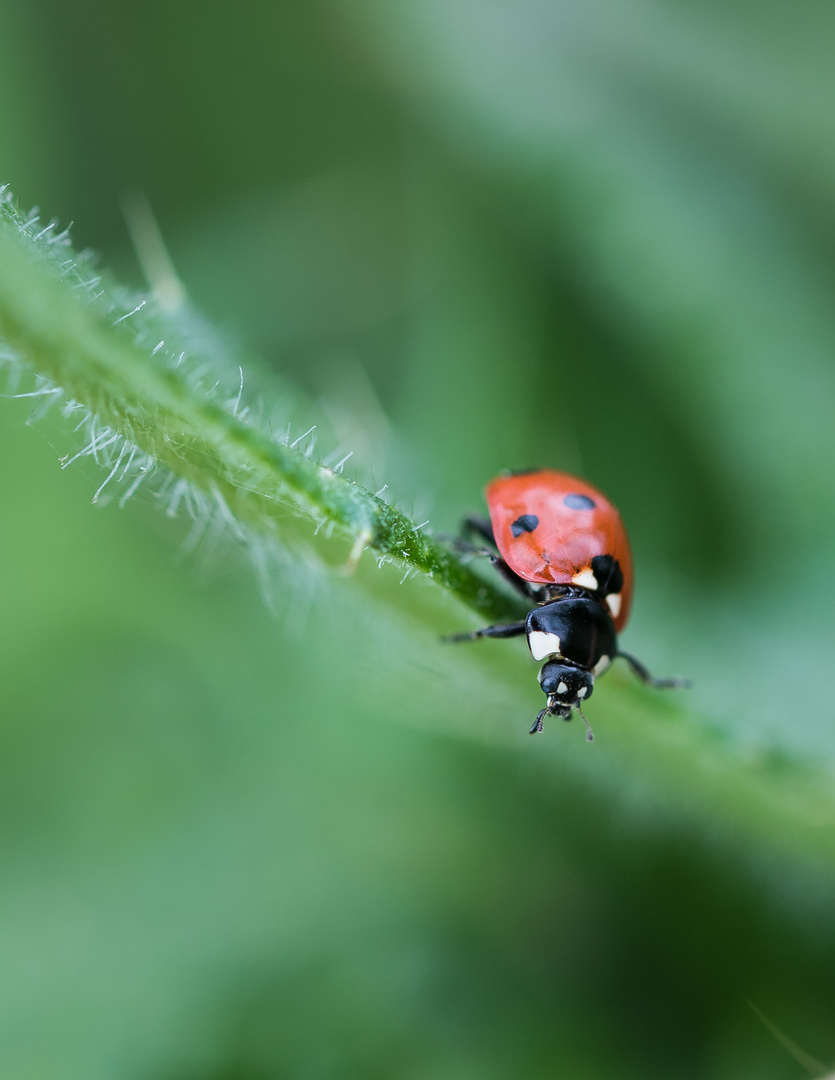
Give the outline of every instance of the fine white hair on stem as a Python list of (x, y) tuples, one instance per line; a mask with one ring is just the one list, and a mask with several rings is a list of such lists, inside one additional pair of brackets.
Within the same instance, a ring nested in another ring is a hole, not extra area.
[(83, 457), (92, 455), (97, 464), (99, 463), (98, 450), (111, 444), (121, 437), (116, 433), (112, 433), (107, 429), (99, 435), (94, 435), (86, 446), (71, 457), (61, 462), (61, 468), (65, 469), (79, 459)]
[(349, 459), (353, 456), (353, 451), (349, 451), (348, 453), (343, 456), (337, 464), (333, 467), (333, 471), (338, 474), (341, 474), (345, 465)]
[[(272, 552), (279, 551), (280, 506), (311, 519), (328, 539), (336, 529), (353, 540), (351, 564), (367, 543), (381, 559), (441, 573), (445, 584), (482, 611), (503, 602), (491, 593), (486, 603), (460, 558), (435, 544), (424, 533), (428, 520), (416, 525), (383, 497), (385, 485), (372, 497), (363, 480), (373, 480), (375, 470), (362, 462), (387, 436), (387, 424), (369, 407), (359, 413), (369, 421), (358, 425), (352, 394), (359, 373), (352, 371), (322, 410), (329, 425), (325, 438), (339, 450), (323, 459), (315, 441), (321, 433), (308, 417), (308, 402), (300, 393), (275, 394), (282, 406), (265, 417), (264, 398), (252, 392), (238, 355), (183, 299), (171, 311), (156, 296), (136, 296), (99, 272), (91, 252), (73, 253), (67, 229), (60, 233), (54, 221), (41, 220), (38, 210), (21, 213), (7, 188), (0, 188), (0, 326), (8, 341), (0, 350), (9, 396), (27, 396), (33, 422), (52, 406), (76, 433), (59, 462), (64, 469), (80, 461), (100, 467), (92, 501), (104, 504), (111, 498), (122, 507), (140, 491), (151, 496), (167, 516), (191, 520), (183, 549), (200, 548), (201, 554), (230, 541), (248, 551), (259, 580), (266, 580)], [(360, 459), (356, 480), (341, 477), (348, 461)], [(42, 302), (38, 308), (19, 302), (30, 287)], [(29, 385), (20, 381), (25, 370), (35, 376)], [(294, 535), (292, 547), (302, 549), (305, 541)], [(304, 432), (291, 441), (291, 426)]]
[(119, 500), (119, 507), (123, 509), (127, 502), (135, 493), (141, 484), (152, 472), (154, 468), (154, 460), (152, 455), (147, 455), (144, 464), (140, 466), (139, 471), (128, 488), (124, 493)]
[(131, 310), (116, 319), (113, 325), (115, 326), (130, 318), (141, 310), (145, 305), (147, 301), (143, 299)]
[[(295, 449), (305, 438), (313, 433), (316, 429), (317, 425), (314, 424), (306, 431), (291, 443), (289, 443), (290, 449)], [(288, 438), (289, 436), (289, 427), (288, 429)]]
[(92, 503), (97, 503), (102, 493), (113, 478), (118, 470), (124, 457), (127, 452), (129, 444), (124, 442), (115, 463), (105, 479), (95, 493), (92, 499)]
[(238, 369), (240, 374), (240, 382), (237, 396), (234, 403), (232, 410), (233, 415), (237, 416), (240, 407), (242, 394), (243, 394), (244, 382), (244, 375), (242, 366), (239, 365)]

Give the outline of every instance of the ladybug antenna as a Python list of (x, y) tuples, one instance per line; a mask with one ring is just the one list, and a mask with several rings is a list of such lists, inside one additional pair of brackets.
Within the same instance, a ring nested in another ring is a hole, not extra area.
[(578, 701), (575, 706), (583, 720), (587, 730), (586, 739), (588, 741), (593, 741), (594, 739), (593, 733), (589, 723), (582, 710)]
[(543, 719), (549, 710), (543, 709), (538, 714), (529, 732), (531, 735), (543, 732)]

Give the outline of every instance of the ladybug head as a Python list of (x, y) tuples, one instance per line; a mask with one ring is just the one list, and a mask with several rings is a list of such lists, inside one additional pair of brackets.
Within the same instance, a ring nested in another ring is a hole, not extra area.
[(543, 665), (538, 677), (540, 685), (547, 698), (547, 706), (540, 713), (531, 731), (532, 734), (542, 730), (542, 722), (545, 715), (557, 716), (565, 720), (569, 720), (573, 709), (577, 709), (583, 718), (587, 728), (587, 739), (592, 740), (591, 730), (581, 711), (581, 702), (588, 699), (593, 692), (594, 676), (591, 670), (560, 660), (551, 660)]

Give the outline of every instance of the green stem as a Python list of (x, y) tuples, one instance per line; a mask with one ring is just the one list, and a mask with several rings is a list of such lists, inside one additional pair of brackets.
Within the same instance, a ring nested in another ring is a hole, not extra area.
[(238, 408), (212, 399), (194, 376), (194, 362), (174, 366), (170, 360), (184, 351), (165, 342), (183, 337), (185, 321), (176, 322), (148, 300), (140, 307), (135, 299), (93, 271), (88, 258), (74, 255), (52, 226), (43, 227), (34, 216), (23, 218), (6, 195), (0, 202), (0, 338), (46, 382), (42, 389), (82, 404), (96, 417), (99, 427), (112, 432), (225, 508), (236, 522), (261, 534), (273, 533), (289, 502), (299, 514), (333, 525), (353, 541), (352, 559), (357, 559), (366, 545), (381, 555), (426, 573), (486, 619), (506, 619), (520, 610), (501, 591), (478, 577), (460, 557), (421, 532), (407, 516), (361, 486), (239, 416)]

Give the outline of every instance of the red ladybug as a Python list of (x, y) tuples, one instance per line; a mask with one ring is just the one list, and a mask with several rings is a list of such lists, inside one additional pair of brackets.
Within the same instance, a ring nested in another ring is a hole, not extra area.
[[(494, 550), (487, 551), (495, 567), (513, 587), (537, 604), (523, 622), (494, 626), (448, 637), (449, 641), (474, 640), (485, 637), (510, 637), (525, 634), (533, 659), (545, 662), (537, 678), (548, 702), (531, 727), (531, 734), (542, 731), (546, 714), (570, 720), (573, 708), (578, 710), (586, 725), (588, 741), (594, 737), (580, 706), (592, 694), (595, 677), (607, 669), (615, 657), (623, 657), (642, 681), (655, 687), (676, 687), (688, 684), (681, 678), (655, 679), (636, 658), (618, 649), (617, 636), (629, 618), (633, 587), (633, 568), (629, 540), (617, 509), (601, 492), (583, 480), (555, 470), (533, 470), (499, 476), (486, 487), (490, 522), (474, 517), (465, 518), (464, 529), (468, 535), (479, 534)], [(459, 541), (458, 547), (476, 551), (467, 541)]]

